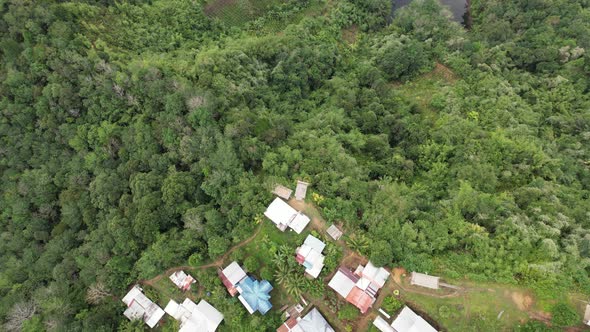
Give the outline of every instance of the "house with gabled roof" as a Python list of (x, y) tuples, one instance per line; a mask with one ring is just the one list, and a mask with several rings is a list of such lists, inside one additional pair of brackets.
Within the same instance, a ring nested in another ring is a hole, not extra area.
[(396, 332), (437, 332), (437, 330), (433, 327), (425, 320), (420, 316), (410, 309), (409, 307), (405, 306), (392, 323), (391, 326)]
[(425, 274), (416, 272), (412, 272), (411, 275), (410, 284), (412, 285), (416, 285), (432, 289), (439, 289), (440, 285), (440, 278), (438, 277)]
[(128, 307), (123, 314), (130, 320), (143, 320), (152, 329), (161, 319), (165, 313), (160, 307), (144, 295), (141, 288), (136, 284), (123, 298), (122, 301)]
[(317, 308), (312, 308), (303, 318), (299, 317), (291, 317), (278, 328), (276, 332), (336, 332), (330, 325)]
[(170, 275), (169, 279), (180, 289), (184, 291), (190, 290), (192, 284), (196, 282), (194, 278), (183, 271), (177, 271)]
[(322, 253), (326, 245), (326, 244), (317, 238), (312, 235), (308, 235), (306, 239), (302, 245), (296, 249), (296, 258), (297, 262), (305, 267), (305, 272), (310, 276), (314, 278), (318, 277), (324, 265), (324, 261), (325, 257)]
[(171, 299), (164, 310), (167, 313), (175, 319), (180, 321), (180, 328), (179, 332), (215, 332), (215, 331), (222, 321), (224, 317), (219, 311), (206, 301), (202, 300), (197, 304), (187, 298), (180, 304)]
[(298, 234), (300, 234), (310, 221), (310, 218), (301, 212), (296, 210), (280, 198), (276, 197), (263, 214), (272, 221), (281, 231), (285, 231), (288, 226), (290, 228)]
[(240, 267), (238, 263), (234, 261), (224, 269), (217, 272), (231, 296), (239, 294), (238, 298), (251, 315), (252, 314), (257, 311), (264, 315), (273, 307), (270, 301), (270, 292), (273, 288), (271, 284), (266, 280), (259, 281), (252, 277), (247, 275), (245, 271)]
[(240, 281), (244, 280), (247, 276), (246, 272), (242, 268), (238, 263), (234, 261), (228, 265), (224, 270), (218, 271), (218, 275), (219, 275), (224, 285), (227, 289), (231, 296), (235, 296), (238, 292), (237, 286)]
[(354, 272), (345, 267), (340, 267), (327, 286), (333, 289), (350, 303), (356, 306), (362, 313), (366, 313), (376, 300), (378, 290), (382, 288), (389, 276), (389, 272), (383, 268), (377, 268), (370, 262), (365, 266), (360, 265)]

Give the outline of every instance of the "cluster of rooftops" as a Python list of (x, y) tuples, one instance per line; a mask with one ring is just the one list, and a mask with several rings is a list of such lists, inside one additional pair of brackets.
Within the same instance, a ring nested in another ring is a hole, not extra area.
[[(152, 329), (166, 313), (180, 322), (180, 332), (214, 332), (223, 320), (223, 314), (203, 299), (197, 305), (187, 297), (181, 304), (171, 299), (164, 310), (150, 300), (136, 284), (122, 300), (127, 306), (124, 315), (131, 320), (141, 319)], [(359, 264), (354, 271), (344, 266), (339, 267), (327, 285), (350, 303), (356, 307), (364, 314), (371, 308), (376, 301), (378, 291), (384, 286), (390, 274), (385, 268), (374, 266), (370, 261), (364, 266)], [(257, 312), (264, 315), (272, 308), (270, 293), (274, 287), (266, 280), (258, 280), (253, 276), (248, 274), (237, 262), (233, 261), (223, 269), (218, 269), (218, 275), (232, 298), (237, 295), (240, 302), (251, 315)], [(293, 208), (282, 199), (290, 199), (292, 190), (278, 185), (273, 192), (279, 197), (275, 198), (264, 213), (282, 232), (289, 228), (300, 234), (310, 221), (309, 217)], [(287, 320), (278, 328), (276, 332), (335, 332), (317, 308), (310, 309), (305, 316), (300, 317), (304, 307), (298, 304), (287, 311)], [(324, 242), (310, 234), (295, 252), (295, 260), (305, 267), (305, 273), (311, 278), (317, 278), (323, 269), (325, 257), (322, 253), (326, 246)], [(436, 331), (423, 319), (406, 306), (390, 325), (383, 317), (378, 316), (373, 323), (382, 332), (427, 332)], [(190, 290), (192, 284), (196, 282), (194, 278), (183, 271), (178, 271), (170, 275), (170, 280), (182, 291)], [(438, 278), (413, 272), (411, 283), (430, 288), (438, 289)], [(302, 201), (305, 197), (308, 183), (298, 181), (295, 198)], [(333, 225), (326, 232), (335, 240), (339, 240), (343, 232)], [(389, 315), (380, 309), (379, 311), (389, 320)]]

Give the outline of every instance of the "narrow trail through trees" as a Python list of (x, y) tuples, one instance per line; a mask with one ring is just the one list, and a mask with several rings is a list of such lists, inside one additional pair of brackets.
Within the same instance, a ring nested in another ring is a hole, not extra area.
[(264, 224), (260, 223), (257, 228), (255, 232), (248, 238), (238, 243), (233, 246), (225, 253), (214, 261), (210, 263), (198, 266), (190, 266), (186, 265), (173, 267), (160, 274), (153, 278), (148, 280), (143, 280), (139, 281), (140, 284), (147, 285), (152, 287), (156, 287), (155, 283), (162, 279), (162, 278), (180, 270), (190, 270), (188, 271), (201, 270), (216, 267), (221, 268), (223, 263), (232, 252), (248, 244), (255, 239), (260, 232)]

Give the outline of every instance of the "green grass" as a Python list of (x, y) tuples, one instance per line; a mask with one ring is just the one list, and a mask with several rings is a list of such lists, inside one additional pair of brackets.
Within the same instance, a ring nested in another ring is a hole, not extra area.
[(453, 73), (447, 68), (437, 63), (431, 72), (420, 76), (402, 85), (395, 84), (394, 88), (403, 99), (416, 105), (420, 111), (429, 118), (434, 119), (436, 118), (436, 109), (431, 105), (437, 96), (440, 96), (445, 87), (452, 85), (457, 79)]
[[(512, 298), (512, 292), (522, 292), (522, 289), (505, 285), (477, 283), (467, 292), (456, 297), (440, 298), (414, 293), (402, 292), (403, 299), (412, 306), (418, 308), (439, 324), (441, 328), (450, 331), (476, 331), (483, 327), (491, 331), (511, 331), (518, 322), (528, 320), (528, 313), (519, 309), (516, 303)], [(448, 314), (445, 314), (445, 309), (441, 309), (444, 305)], [(498, 320), (498, 315), (503, 312)]]

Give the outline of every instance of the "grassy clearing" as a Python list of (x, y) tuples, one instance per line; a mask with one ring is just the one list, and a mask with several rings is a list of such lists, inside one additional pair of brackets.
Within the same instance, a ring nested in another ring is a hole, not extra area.
[(444, 92), (445, 88), (451, 86), (457, 81), (457, 77), (450, 69), (439, 63), (436, 63), (435, 67), (432, 71), (404, 84), (393, 84), (394, 89), (397, 91), (402, 98), (416, 105), (421, 112), (430, 118), (436, 118), (436, 111), (432, 104), (434, 98)]

